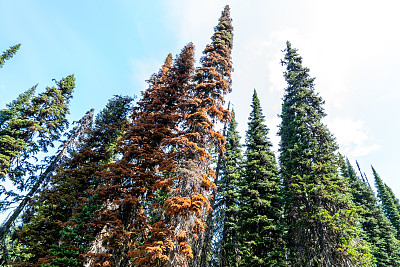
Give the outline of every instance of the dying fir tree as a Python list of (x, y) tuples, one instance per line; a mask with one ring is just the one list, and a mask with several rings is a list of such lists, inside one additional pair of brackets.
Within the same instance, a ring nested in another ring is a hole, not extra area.
[(337, 146), (333, 137), (321, 120), (325, 115), (323, 108), (324, 100), (314, 91), (314, 78), (309, 77), (309, 69), (302, 66), (302, 59), (288, 41), (282, 63), (286, 68), (284, 75), (287, 85), (283, 99), (280, 130), (279, 134), (281, 138), (279, 158), (283, 185), (284, 217), (287, 229), (286, 230), (287, 253), (289, 264), (293, 266), (350, 266), (361, 263), (370, 259), (369, 255), (365, 255), (360, 251), (357, 236), (356, 226), (357, 218), (356, 210), (351, 202), (346, 181), (338, 175), (338, 158), (336, 154)]
[[(225, 6), (217, 25), (214, 29), (214, 33), (211, 39), (211, 44), (207, 45), (204, 51), (201, 60), (201, 66), (197, 68), (193, 80), (194, 86), (186, 101), (185, 122), (185, 136), (200, 149), (196, 154), (183, 153), (181, 164), (179, 168), (183, 174), (194, 173), (187, 178), (192, 181), (189, 183), (184, 182), (180, 186), (184, 195), (188, 193), (192, 199), (197, 198), (201, 199), (202, 210), (196, 221), (195, 225), (192, 223), (186, 224), (185, 229), (196, 228), (200, 230), (199, 238), (193, 243), (193, 259), (190, 264), (193, 266), (206, 266), (207, 255), (210, 250), (211, 239), (211, 235), (206, 235), (202, 233), (206, 219), (206, 215), (209, 210), (209, 199), (211, 187), (207, 185), (216, 179), (214, 170), (213, 170), (209, 153), (211, 147), (217, 148), (218, 152), (223, 154), (224, 150), (223, 146), (225, 139), (220, 132), (216, 130), (216, 123), (225, 123), (229, 122), (230, 112), (223, 107), (224, 103), (224, 96), (232, 90), (231, 85), (231, 74), (232, 70), (231, 53), (233, 43), (233, 29), (229, 6)], [(187, 222), (193, 221), (193, 214), (191, 219), (187, 218)], [(203, 178), (194, 178), (199, 175)]]
[(369, 185), (356, 175), (355, 171), (351, 165), (348, 159), (341, 161), (341, 169), (343, 177), (348, 180), (350, 191), (352, 196), (352, 200), (355, 205), (360, 208), (360, 217), (359, 222), (372, 255), (375, 257), (377, 267), (378, 266), (400, 266), (400, 255), (399, 242), (396, 238), (396, 231), (393, 227), (381, 208), (378, 204), (374, 193)]
[(372, 169), (375, 181), (375, 185), (377, 189), (377, 195), (381, 205), (386, 215), (397, 232), (397, 236), (396, 234), (397, 239), (400, 239), (400, 214), (395, 201), (380, 177), (374, 168), (372, 166)]
[[(102, 186), (93, 191), (103, 204), (98, 213), (98, 217), (90, 222), (94, 227), (95, 238), (88, 249), (86, 265), (100, 264), (112, 264), (126, 266), (134, 265), (141, 266), (158, 266), (168, 263), (172, 252), (180, 253), (186, 257), (190, 254), (190, 246), (184, 242), (178, 242), (182, 235), (176, 235), (169, 222), (169, 216), (175, 212), (179, 212), (178, 204), (170, 206), (165, 202), (165, 198), (158, 198), (161, 191), (170, 195), (180, 177), (176, 173), (178, 162), (176, 152), (191, 146), (186, 141), (179, 138), (182, 133), (181, 126), (182, 116), (182, 97), (188, 94), (194, 69), (194, 46), (190, 43), (182, 49), (181, 54), (172, 62), (172, 56), (168, 56), (166, 61), (158, 73), (153, 75), (149, 80), (149, 88), (145, 91), (135, 107), (131, 116), (132, 121), (127, 127), (119, 145), (121, 156), (116, 162), (106, 165), (101, 175)], [(197, 202), (187, 204), (184, 199), (177, 199), (183, 201), (185, 205), (183, 209), (188, 213), (198, 209)], [(159, 217), (153, 217), (157, 212)]]
[(280, 190), (280, 180), (276, 161), (268, 135), (269, 130), (265, 124), (264, 118), (259, 100), (256, 91), (254, 90), (251, 106), (252, 110), (249, 117), (248, 128), (246, 135), (246, 147), (243, 178), (241, 182), (239, 212), (240, 255), (241, 259), (238, 265), (249, 266), (286, 266), (285, 259), (285, 249), (283, 241), (283, 228), (281, 222), (282, 212)]

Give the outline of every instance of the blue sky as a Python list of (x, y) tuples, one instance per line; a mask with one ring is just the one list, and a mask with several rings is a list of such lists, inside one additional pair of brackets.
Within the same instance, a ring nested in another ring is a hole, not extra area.
[(234, 70), (233, 79), (233, 92), (228, 98), (234, 105), (243, 141), (250, 109), (250, 103), (253, 87), (257, 90), (276, 151), (279, 140), (275, 135), (279, 121), (281, 102), (285, 85), (280, 64), (286, 40), (290, 41), (304, 59), (304, 65), (310, 68), (310, 75), (316, 78), (316, 89), (326, 102), (325, 108), (328, 115), (325, 122), (336, 137), (343, 154), (347, 155), (354, 164), (356, 158), (372, 183), (373, 179), (370, 169), (372, 163), (384, 181), (400, 196), (400, 182), (397, 170), (400, 128), (398, 124), (400, 92), (399, 65), (400, 55), (398, 51), (400, 18), (397, 13), (400, 6), (397, 1), (343, 0), (331, 1), (309, 0), (301, 1), (291, 0), (273, 1), (257, 0), (247, 1), (239, 0), (223, 1), (219, 0), (119, 1), (84, 0), (78, 1), (27, 1), (0, 1), (0, 52), (17, 43), (23, 44), (17, 55), (0, 70), (0, 108), (33, 85), (39, 83), (39, 91), (54, 84), (51, 79), (59, 79), (74, 72), (77, 85), (71, 107), (70, 121), (77, 120), (92, 107), (99, 111), (113, 95), (139, 95), (146, 87), (145, 80), (158, 69), (170, 51), (175, 56), (186, 43), (193, 42), (196, 46), (196, 55), (198, 59), (212, 34), (223, 6), (230, 3), (235, 30), (233, 56)]

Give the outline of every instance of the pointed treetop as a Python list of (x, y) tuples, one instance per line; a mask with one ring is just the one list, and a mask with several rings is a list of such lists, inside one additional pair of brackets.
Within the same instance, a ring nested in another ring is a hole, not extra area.
[(262, 109), (260, 103), (257, 93), (255, 88), (253, 92), (251, 107), (252, 107), (252, 112), (250, 113), (249, 122), (249, 126), (255, 122), (252, 121), (256, 120), (255, 121), (261, 120), (261, 124), (264, 120), (264, 117), (262, 113)]
[(167, 56), (166, 60), (165, 61), (164, 66), (170, 67), (172, 63), (172, 60), (173, 58), (171, 53), (170, 52)]
[(232, 49), (233, 32), (232, 20), (230, 16), (230, 10), (229, 5), (226, 5), (219, 19), (219, 23), (218, 24), (214, 29), (215, 32), (211, 39), (214, 46), (221, 44), (225, 46), (230, 50)]

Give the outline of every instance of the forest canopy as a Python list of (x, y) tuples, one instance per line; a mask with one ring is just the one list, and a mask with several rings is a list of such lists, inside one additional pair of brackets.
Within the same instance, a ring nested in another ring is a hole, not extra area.
[[(0, 212), (7, 215), (0, 227), (0, 265), (5, 266), (296, 266), (400, 266), (400, 203), (391, 187), (385, 183), (373, 166), (374, 188), (356, 161), (357, 171), (341, 150), (333, 135), (324, 123), (325, 116), (324, 101), (318, 93), (315, 82), (297, 49), (288, 40), (283, 48), (281, 62), (285, 84), (281, 107), (279, 131), (279, 152), (273, 151), (269, 126), (257, 90), (253, 90), (251, 103), (232, 103), (226, 100), (232, 88), (234, 29), (229, 6), (224, 6), (210, 40), (197, 63), (194, 43), (187, 43), (176, 56), (167, 54), (158, 71), (147, 79), (147, 87), (139, 97), (114, 95), (97, 115), (92, 107), (76, 122), (68, 122), (72, 97), (76, 89), (76, 77), (72, 74), (53, 81), (55, 85), (41, 89), (37, 84), (17, 96), (0, 111)], [(248, 104), (251, 110), (244, 139), (240, 135), (234, 107)], [(0, 72), (17, 54), (22, 44), (17, 44), (4, 51), (0, 58)]]

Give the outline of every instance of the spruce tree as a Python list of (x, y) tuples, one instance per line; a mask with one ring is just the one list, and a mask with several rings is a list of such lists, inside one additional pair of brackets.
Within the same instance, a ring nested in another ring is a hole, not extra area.
[(355, 204), (357, 206), (361, 208), (359, 221), (362, 229), (365, 234), (365, 239), (367, 242), (373, 256), (375, 257), (377, 266), (400, 266), (400, 254), (399, 241), (395, 238), (396, 234), (396, 231), (393, 227), (381, 208), (379, 206), (373, 191), (366, 183), (357, 176), (355, 171), (347, 158), (341, 167), (343, 176), (348, 180), (348, 182), (352, 196), (352, 200)]
[(284, 76), (288, 86), (285, 90), (282, 107), (281, 122), (279, 133), (281, 138), (279, 158), (283, 183), (284, 217), (287, 229), (286, 239), (288, 248), (287, 252), (289, 263), (293, 266), (347, 266), (369, 260), (369, 256), (361, 253), (357, 242), (356, 225), (356, 211), (351, 201), (345, 180), (338, 175), (338, 159), (335, 153), (337, 146), (332, 135), (321, 121), (325, 114), (322, 106), (324, 102), (314, 89), (314, 79), (309, 76), (309, 69), (302, 66), (302, 58), (297, 54), (297, 50), (292, 48), (290, 42), (287, 42), (286, 53), (282, 63), (286, 68)]
[(280, 191), (280, 181), (275, 156), (271, 149), (272, 145), (267, 134), (269, 130), (264, 123), (264, 118), (258, 97), (256, 91), (254, 90), (251, 106), (252, 110), (250, 114), (246, 136), (246, 148), (244, 166), (244, 176), (241, 184), (239, 212), (240, 224), (240, 257), (241, 255), (240, 265), (247, 266), (285, 266), (285, 248), (283, 244), (283, 228), (281, 222), (282, 213)]
[(221, 161), (220, 179), (217, 184), (217, 198), (214, 216), (218, 216), (218, 229), (215, 233), (219, 237), (214, 237), (219, 249), (215, 252), (219, 254), (212, 257), (217, 258), (219, 266), (238, 266), (239, 262), (239, 242), (238, 238), (239, 222), (238, 214), (239, 200), (239, 185), (241, 178), (242, 157), (242, 153), (239, 134), (237, 130), (237, 124), (234, 111), (232, 111), (232, 116), (226, 136), (225, 151), (225, 156)]
[(380, 177), (374, 168), (372, 166), (372, 169), (375, 181), (375, 185), (377, 189), (377, 195), (379, 200), (386, 215), (397, 232), (397, 239), (400, 239), (400, 215), (399, 211), (396, 206), (395, 201), (390, 193), (386, 188), (385, 185)]

